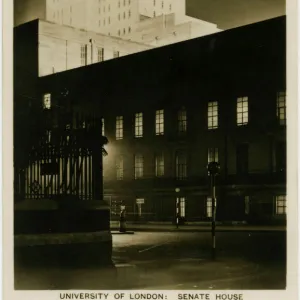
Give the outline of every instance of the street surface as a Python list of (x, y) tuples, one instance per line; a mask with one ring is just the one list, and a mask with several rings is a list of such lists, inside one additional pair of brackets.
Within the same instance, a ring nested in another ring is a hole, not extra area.
[(284, 289), (286, 268), (285, 263), (286, 249), (285, 232), (217, 232), (217, 261), (211, 261), (211, 234), (206, 232), (138, 232), (132, 235), (113, 235), (113, 242), (114, 249), (113, 258), (120, 274), (131, 271), (121, 271), (126, 268), (124, 264), (128, 264), (127, 269), (132, 268), (131, 276), (124, 278), (121, 283), (122, 288), (171, 289)]
[(28, 270), (19, 271), (16, 277), (16, 289), (155, 289), (192, 289), (196, 290), (201, 289), (209, 290), (216, 289), (284, 289), (286, 272), (286, 231), (254, 232), (238, 231), (240, 232), (217, 232), (217, 257), (216, 261), (211, 261), (211, 236), (209, 232), (136, 232), (132, 234), (113, 234), (113, 259), (116, 268), (112, 269), (86, 268), (62, 269), (53, 268)]

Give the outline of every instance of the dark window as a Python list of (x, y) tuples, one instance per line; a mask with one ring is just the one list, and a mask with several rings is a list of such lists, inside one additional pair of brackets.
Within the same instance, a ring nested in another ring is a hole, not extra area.
[(237, 146), (236, 153), (236, 170), (237, 174), (248, 174), (248, 144), (241, 144)]
[(179, 180), (183, 180), (187, 178), (187, 157), (185, 152), (181, 152), (181, 151), (176, 153), (176, 178)]
[(279, 142), (276, 147), (276, 171), (279, 172), (285, 172), (286, 168), (286, 143), (284, 142)]

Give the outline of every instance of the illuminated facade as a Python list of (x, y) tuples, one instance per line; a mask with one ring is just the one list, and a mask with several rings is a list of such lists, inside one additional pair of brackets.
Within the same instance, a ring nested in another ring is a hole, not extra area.
[(111, 36), (143, 43), (148, 45), (161, 46), (181, 41), (214, 33), (220, 31), (215, 24), (207, 22), (186, 16), (185, 11), (185, 1), (181, 0), (157, 0), (153, 1), (131, 0), (41, 0), (15, 0), (15, 26), (31, 21), (37, 18), (49, 21), (59, 25), (63, 25)]
[(183, 221), (210, 221), (212, 208), (207, 170), (207, 163), (217, 160), (221, 166), (221, 173), (217, 178), (217, 221), (246, 221), (250, 223), (284, 222), (287, 204), (286, 191), (286, 105), (285, 60), (285, 18), (281, 17), (161, 48), (154, 49), (108, 62), (39, 78), (39, 98), (50, 93), (54, 101), (59, 90), (66, 86), (70, 91), (69, 99), (79, 107), (101, 114), (105, 125), (104, 133), (109, 141), (107, 148), (108, 155), (104, 159), (104, 199), (111, 204), (113, 214), (118, 212), (114, 209), (122, 203), (126, 205), (128, 218), (132, 220), (174, 222), (177, 209)]

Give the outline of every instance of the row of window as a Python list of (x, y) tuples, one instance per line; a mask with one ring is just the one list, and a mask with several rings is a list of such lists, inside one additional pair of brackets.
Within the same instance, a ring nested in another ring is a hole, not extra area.
[[(161, 1), (161, 8), (164, 8), (164, 1)], [(156, 6), (157, 2), (156, 0), (153, 0), (153, 5)], [(169, 4), (169, 9), (171, 12), (172, 8), (172, 4)]]
[[(129, 9), (128, 14), (128, 20), (131, 16), (131, 12)], [(123, 19), (126, 19), (126, 13), (124, 10), (123, 15)], [(121, 16), (119, 12), (118, 17), (119, 22), (121, 20)]]
[[(239, 144), (236, 148), (236, 173), (241, 175), (245, 175), (249, 173), (249, 153), (248, 144)], [(187, 179), (188, 155), (186, 151), (178, 151), (175, 157), (176, 171), (176, 179), (181, 180)], [(286, 154), (285, 143), (278, 143), (276, 150), (276, 172), (283, 172), (286, 168)], [(156, 153), (154, 157), (155, 173), (155, 177), (163, 177), (165, 174), (165, 156), (163, 152), (159, 153)], [(139, 179), (143, 178), (144, 174), (144, 156), (141, 154), (136, 154), (134, 157), (134, 178)], [(124, 155), (120, 155), (116, 157), (116, 180), (123, 180), (124, 174)], [(207, 163), (214, 162), (219, 162), (219, 148), (215, 147), (209, 147), (207, 151)]]
[[(128, 2), (128, 6), (129, 5), (131, 4), (131, 0), (123, 0), (123, 6), (126, 6)], [(118, 1), (118, 6), (120, 9), (121, 3), (121, 1)], [(98, 2), (100, 5), (102, 1), (103, 3), (103, 0), (98, 0)], [(110, 12), (110, 4), (108, 4), (108, 9)]]
[[(286, 195), (279, 195), (274, 197), (275, 203), (275, 214), (279, 215), (283, 215), (286, 214), (286, 210), (287, 204)], [(176, 200), (176, 215), (182, 218), (186, 218), (186, 197), (177, 197)], [(211, 218), (213, 213), (212, 201), (212, 197), (207, 197), (206, 200), (206, 217)], [(250, 197), (245, 195), (244, 199), (245, 203), (244, 202), (245, 212), (244, 210), (245, 215), (251, 214), (250, 213)], [(138, 206), (138, 215), (141, 217), (143, 213), (142, 210), (142, 205), (139, 203), (145, 203), (145, 199), (143, 198), (138, 198), (137, 197), (136, 202)]]
[[(126, 6), (126, 2), (127, 4), (126, 0), (123, 0), (123, 6)], [(118, 6), (120, 9), (121, 3), (121, 1), (118, 1)], [(132, 4), (131, 3), (131, 0), (128, 0), (128, 5)], [(100, 0), (99, 0), (99, 4), (100, 2)]]
[[(130, 32), (131, 34), (131, 28), (129, 25), (127, 33), (129, 34)], [(123, 29), (123, 35), (125, 35), (126, 34), (126, 30), (124, 27)], [(122, 35), (121, 34), (121, 30), (119, 28), (118, 32), (118, 36)]]
[[(102, 7), (104, 14), (106, 11), (106, 7), (104, 4), (103, 9)], [(101, 14), (101, 5), (98, 9), (98, 13)], [(108, 12), (110, 12), (110, 4), (108, 4)], [(99, 3), (100, 5), (100, 2)]]
[[(237, 99), (236, 110), (236, 120), (237, 126), (244, 126), (248, 124), (248, 97), (241, 97)], [(219, 128), (219, 121), (218, 104), (217, 100), (212, 102), (208, 102), (207, 115), (207, 128), (210, 130)], [(286, 98), (285, 93), (279, 92), (277, 98), (277, 116), (280, 125), (286, 125)], [(177, 118), (177, 129), (179, 134), (186, 133), (187, 131), (187, 113), (184, 107), (178, 111)], [(164, 135), (164, 110), (156, 110), (155, 117), (155, 135)], [(143, 112), (135, 113), (134, 137), (138, 138), (143, 137)], [(123, 139), (123, 130), (124, 120), (123, 116), (117, 116), (116, 118), (115, 131), (115, 135), (117, 141)]]
[[(248, 97), (241, 97), (237, 98), (236, 117), (237, 126), (248, 125)], [(219, 125), (218, 101), (214, 101), (212, 102), (208, 102), (207, 113), (207, 129), (217, 129)], [(284, 92), (279, 92), (277, 95), (277, 109), (276, 111), (280, 126), (286, 124), (286, 96)], [(156, 110), (155, 115), (155, 135), (164, 135), (164, 109)], [(177, 129), (179, 133), (185, 133), (187, 130), (187, 113), (184, 107), (178, 111), (177, 119), (178, 125)], [(134, 135), (138, 138), (143, 137), (143, 112), (135, 113)], [(115, 135), (117, 140), (123, 139), (123, 127), (124, 121), (123, 116), (116, 116), (116, 127)], [(43, 109), (51, 109), (51, 94), (48, 93), (43, 95)], [(81, 64), (86, 66), (87, 60), (87, 45), (81, 45)], [(99, 63), (104, 60), (104, 48), (98, 46), (97, 51), (97, 59)], [(114, 58), (119, 57), (119, 51), (114, 51), (113, 55)], [(102, 119), (103, 127), (104, 128), (104, 119)], [(103, 133), (104, 136), (104, 129)]]
[[(286, 214), (286, 195), (279, 195), (274, 197), (275, 203), (275, 213), (278, 215)], [(206, 211), (207, 217), (212, 217), (212, 199), (211, 197), (207, 197), (206, 207)], [(245, 196), (244, 198), (245, 204), (245, 215), (248, 215), (250, 212), (250, 198), (249, 196)], [(185, 198), (184, 201), (180, 200), (183, 202), (185, 207)], [(185, 208), (184, 210), (181, 210), (181, 212), (185, 212)], [(185, 217), (185, 215), (180, 215), (183, 217)], [(181, 204), (180, 207), (184, 205), (180, 203)]]
[[(187, 156), (185, 152), (178, 152), (175, 159), (176, 165), (176, 179), (183, 180), (187, 178)], [(139, 179), (143, 178), (144, 174), (144, 156), (141, 154), (135, 154), (134, 157), (134, 178)], [(155, 155), (155, 177), (163, 177), (165, 174), (165, 158), (163, 153), (159, 153)], [(123, 155), (116, 156), (116, 180), (123, 180), (124, 176), (124, 159)], [(208, 148), (208, 162), (214, 161), (218, 161), (218, 148)]]
[[(87, 65), (87, 50), (88, 46), (86, 45), (81, 45), (80, 52), (81, 65), (83, 66)], [(97, 47), (97, 62), (101, 62), (104, 61), (104, 48), (100, 47)], [(116, 50), (114, 50), (113, 53), (113, 58), (117, 58), (120, 56), (120, 52)]]
[[(236, 118), (237, 126), (248, 125), (248, 97), (241, 97), (237, 98), (236, 111)], [(210, 130), (218, 128), (219, 124), (218, 101), (214, 101), (212, 102), (208, 102), (207, 111), (207, 128)], [(276, 111), (278, 120), (280, 125), (286, 125), (286, 96), (284, 92), (279, 92), (277, 95), (277, 109)], [(186, 110), (183, 106), (178, 112), (177, 117), (177, 129), (179, 134), (186, 133), (187, 129), (187, 114)], [(156, 110), (155, 115), (155, 135), (164, 135), (164, 109)], [(137, 139), (143, 137), (143, 112), (135, 113), (134, 135)], [(123, 137), (124, 120), (123, 116), (116, 116), (115, 133), (116, 140), (121, 140)], [(81, 64), (86, 66), (87, 60), (87, 45), (81, 45)], [(51, 109), (51, 94), (44, 94), (43, 103), (43, 109)], [(97, 51), (97, 59), (99, 63), (104, 60), (104, 48), (98, 46)], [(114, 51), (113, 55), (114, 58), (119, 57), (119, 51)], [(103, 126), (102, 129), (102, 133), (104, 136), (104, 119), (102, 119)]]

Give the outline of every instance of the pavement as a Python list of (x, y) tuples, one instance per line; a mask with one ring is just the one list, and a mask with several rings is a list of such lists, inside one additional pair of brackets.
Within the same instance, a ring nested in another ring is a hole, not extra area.
[[(178, 229), (175, 224), (161, 223), (153, 223), (137, 224), (128, 222), (126, 225), (127, 229), (125, 233), (119, 233), (119, 226), (118, 222), (111, 222), (111, 230), (112, 234), (132, 234), (135, 232), (197, 232), (211, 232), (211, 223), (205, 222), (207, 223), (191, 224), (179, 225)], [(253, 232), (258, 231), (262, 232), (277, 231), (286, 231), (286, 226), (280, 225), (258, 225), (236, 224), (226, 225), (220, 224), (216, 224), (216, 232), (244, 231)]]
[(253, 232), (237, 231), (217, 233), (216, 238), (217, 243), (216, 260), (211, 260), (211, 234), (206, 232), (171, 232), (137, 232), (133, 235), (114, 235), (113, 240), (113, 259), (117, 268), (118, 278), (117, 285), (123, 289), (146, 289), (150, 290), (159, 289), (180, 289), (184, 290), (213, 289), (284, 289), (286, 282), (286, 241), (285, 243), (286, 233), (282, 231), (273, 231), (265, 232), (257, 231)]
[(136, 232), (132, 234), (119, 234), (113, 235), (113, 259), (114, 265), (109, 268), (90, 267), (86, 268), (54, 268), (16, 269), (15, 285), (16, 289), (49, 289), (53, 290), (80, 289), (94, 289), (151, 290), (157, 289), (172, 290), (202, 290), (237, 289), (241, 290), (262, 289), (284, 289), (286, 285), (286, 233), (282, 231), (238, 231), (218, 232), (216, 236), (217, 245), (216, 260), (211, 259), (211, 234), (207, 232), (186, 232), (182, 231), (156, 232)]

